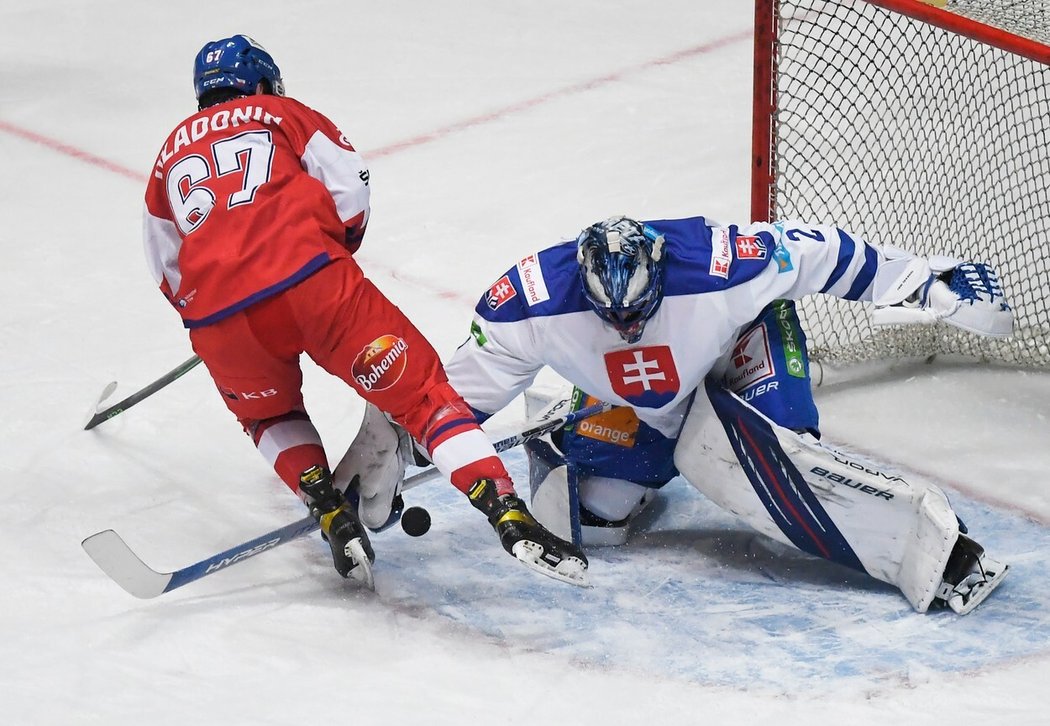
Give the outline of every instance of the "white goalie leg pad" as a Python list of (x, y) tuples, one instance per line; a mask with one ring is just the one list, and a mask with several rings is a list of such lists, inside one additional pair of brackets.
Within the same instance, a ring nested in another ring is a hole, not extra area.
[[(564, 459), (551, 442), (549, 435), (525, 444), (529, 470), (530, 496), (530, 511), (540, 524), (557, 536), (577, 546), (581, 545), (577, 483), (574, 475), (570, 478), (569, 468)], [(571, 403), (572, 386), (533, 386), (526, 390), (524, 396), (526, 421), (536, 422), (568, 413)]]
[(376, 530), (387, 524), (392, 512), (394, 498), (399, 494), (406, 466), (411, 458), (412, 439), (373, 404), (367, 404), (359, 432), (333, 472), (334, 485), (344, 492), (354, 477), (358, 477), (357, 491), (359, 498), (358, 515), (362, 523), (370, 529)]
[(536, 520), (553, 534), (577, 546), (581, 546), (582, 538), (580, 524), (578, 491), (576, 477), (550, 442), (542, 439), (525, 443), (529, 467), (530, 491), (530, 511)]
[[(536, 520), (554, 534), (578, 546), (618, 546), (626, 543), (630, 532), (630, 521), (643, 511), (655, 497), (655, 491), (624, 480), (601, 477), (578, 477), (575, 468), (567, 465), (561, 456), (548, 441), (540, 440), (526, 443), (530, 474), (530, 510)], [(580, 507), (581, 498), (603, 516), (602, 503), (610, 502), (616, 509), (615, 521), (600, 524), (590, 523), (581, 516)], [(588, 500), (585, 490), (591, 494)]]
[(767, 536), (801, 550), (865, 572), (899, 588), (917, 612), (925, 612), (935, 595), (958, 532), (958, 522), (943, 493), (935, 486), (914, 477), (907, 480), (857, 456), (840, 451), (777, 425), (726, 390), (708, 385), (698, 390), (675, 452), (675, 464), (684, 477), (710, 499)]

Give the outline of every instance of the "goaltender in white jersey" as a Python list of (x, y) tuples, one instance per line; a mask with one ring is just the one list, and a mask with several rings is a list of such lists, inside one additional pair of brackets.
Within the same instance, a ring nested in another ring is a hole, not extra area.
[(999, 584), (1009, 567), (988, 557), (962, 526), (943, 493), (932, 483), (885, 473), (873, 464), (819, 443), (819, 430), (809, 385), (805, 341), (791, 301), (817, 292), (875, 306), (876, 323), (948, 323), (981, 335), (1004, 336), (1012, 333), (1013, 316), (990, 266), (943, 257), (920, 258), (895, 248), (879, 248), (838, 227), (791, 222), (720, 226), (701, 217), (641, 222), (618, 216), (588, 227), (578, 237), (524, 258), (492, 285), (477, 306), (470, 337), (446, 365), (449, 379), (482, 421), (525, 392), (545, 365), (575, 386), (574, 407), (599, 399), (617, 407), (599, 419), (530, 448), (534, 514), (549, 528), (584, 545), (622, 543), (630, 520), (658, 488), (679, 473), (709, 498), (765, 534), (801, 550), (865, 572), (898, 587), (918, 612), (945, 605), (967, 614)]

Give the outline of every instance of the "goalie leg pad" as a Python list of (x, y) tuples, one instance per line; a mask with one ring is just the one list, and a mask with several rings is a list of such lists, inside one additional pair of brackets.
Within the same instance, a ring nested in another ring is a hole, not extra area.
[[(527, 442), (524, 449), (528, 458), (531, 496), (529, 507), (533, 516), (551, 532), (577, 545), (613, 546), (626, 543), (630, 528), (630, 520), (637, 516), (654, 497), (653, 489), (626, 479), (599, 475), (590, 470), (596, 463), (586, 455), (594, 452), (593, 448), (575, 447), (568, 457), (555, 447), (548, 436), (540, 440)], [(528, 420), (537, 420), (569, 410), (581, 394), (568, 387), (544, 390), (533, 386), (525, 392), (525, 410)], [(632, 437), (631, 446), (606, 444), (605, 456), (609, 458), (611, 450), (624, 469), (631, 470), (631, 463), (646, 462), (654, 456), (663, 458), (670, 465), (670, 444), (666, 451), (634, 446)], [(575, 435), (566, 431), (560, 440), (563, 445)], [(657, 466), (635, 466), (636, 469), (658, 470)], [(609, 420), (597, 415), (588, 421)], [(591, 399), (584, 402), (590, 406)]]
[(535, 519), (554, 534), (578, 546), (618, 546), (626, 543), (630, 532), (630, 522), (648, 506), (655, 497), (655, 490), (624, 480), (579, 475), (575, 466), (567, 463), (548, 441), (536, 440), (525, 443), (529, 464), (531, 497), (530, 509)]
[(958, 532), (958, 521), (940, 489), (916, 478), (908, 481), (856, 456), (842, 452), (774, 424), (730, 392), (709, 381), (698, 393), (685, 423), (675, 455), (675, 464), (688, 481), (713, 501), (768, 536), (806, 552), (862, 571), (898, 587), (916, 610), (924, 613), (934, 598)]
[(529, 508), (534, 518), (555, 536), (579, 546), (583, 542), (581, 528), (577, 479), (574, 468), (567, 465), (564, 459), (548, 440), (538, 439), (524, 443), (529, 466), (530, 500)]

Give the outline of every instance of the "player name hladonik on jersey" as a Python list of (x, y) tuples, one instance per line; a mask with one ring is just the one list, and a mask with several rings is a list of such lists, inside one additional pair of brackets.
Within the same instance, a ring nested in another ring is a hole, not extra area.
[(592, 395), (613, 404), (633, 406), (640, 419), (667, 436), (676, 436), (691, 394), (734, 343), (742, 327), (753, 321), (766, 305), (779, 298), (797, 299), (819, 291), (851, 300), (869, 300), (880, 257), (876, 249), (839, 228), (791, 222), (721, 227), (697, 216), (688, 219), (650, 221), (645, 224), (664, 236), (665, 274), (664, 297), (637, 343), (628, 344), (594, 313), (584, 295), (573, 240), (525, 257), (496, 281), (476, 306), (471, 338), (458, 349), (446, 367), (450, 381), (482, 419), (498, 411), (526, 389), (544, 365)]
[(360, 244), (369, 216), (368, 170), (361, 157), (330, 120), (292, 98), (253, 94), (204, 109), (178, 125), (162, 145), (145, 194), (144, 237), (148, 266), (163, 292), (179, 311), (187, 328), (210, 324), (299, 282), (337, 257), (348, 257)]

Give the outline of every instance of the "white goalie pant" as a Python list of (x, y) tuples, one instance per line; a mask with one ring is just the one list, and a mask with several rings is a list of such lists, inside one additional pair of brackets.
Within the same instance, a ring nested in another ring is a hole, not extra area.
[(776, 425), (732, 393), (710, 383), (698, 389), (675, 451), (675, 464), (683, 476), (705, 496), (767, 536), (811, 554), (852, 567), (899, 588), (918, 613), (926, 612), (933, 600), (959, 532), (958, 521), (943, 492), (932, 484), (913, 477), (907, 481), (851, 454), (846, 454)]

